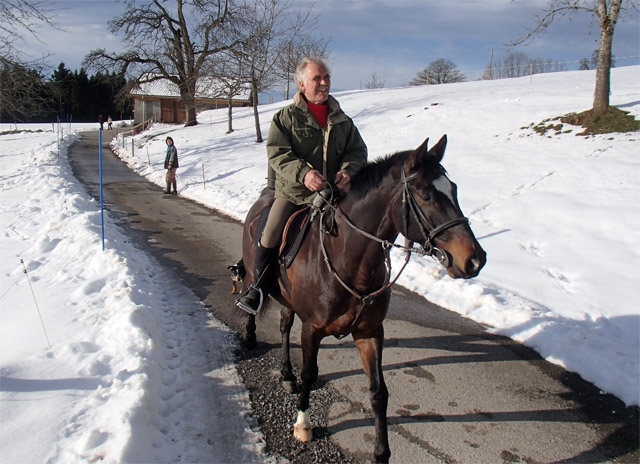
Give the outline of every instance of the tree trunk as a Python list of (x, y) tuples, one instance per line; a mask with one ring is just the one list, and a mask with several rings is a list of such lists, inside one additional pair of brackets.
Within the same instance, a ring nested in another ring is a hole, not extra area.
[(597, 69), (596, 76), (596, 82), (592, 112), (593, 117), (601, 116), (607, 112), (609, 107), (610, 81), (610, 74), (612, 58), (612, 43), (615, 26), (617, 21), (622, 0), (612, 0), (608, 13), (606, 0), (598, 0), (598, 14), (600, 26), (600, 38)]
[(290, 76), (288, 72), (287, 73), (286, 81), (285, 94), (285, 100), (289, 100), (290, 88)]
[(193, 80), (180, 87), (180, 92), (181, 96), (185, 109), (186, 116), (185, 127), (193, 126), (197, 125), (195, 97), (196, 89), (195, 82), (198, 80), (194, 78)]
[(196, 112), (195, 103), (193, 102), (189, 102), (189, 105), (186, 100), (185, 102), (186, 116), (185, 127), (193, 126), (197, 125)]
[(233, 132), (232, 121), (232, 107), (233, 109), (232, 100), (232, 96), (229, 96), (228, 103), (228, 131), (225, 133), (229, 134)]
[(255, 83), (255, 79), (252, 83), (252, 102), (253, 106), (254, 116), (256, 131), (256, 143), (262, 143), (263, 141), (260, 126), (259, 116), (258, 109), (258, 91), (256, 81)]
[(191, 95), (183, 95), (182, 99), (185, 109), (185, 114), (186, 118), (185, 123), (185, 127), (193, 126), (197, 125), (196, 115), (195, 100)]

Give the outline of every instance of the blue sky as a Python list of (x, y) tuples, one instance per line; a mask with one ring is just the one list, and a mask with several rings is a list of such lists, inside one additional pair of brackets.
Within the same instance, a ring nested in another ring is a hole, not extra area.
[[(357, 89), (375, 73), (389, 87), (405, 85), (432, 61), (441, 58), (449, 59), (471, 80), (479, 78), (489, 62), (492, 48), (496, 59), (504, 58), (509, 52), (504, 44), (523, 36), (534, 24), (532, 13), (540, 13), (547, 0), (324, 0), (315, 4), (314, 10), (320, 17), (318, 29), (331, 38), (331, 63), (333, 75), (333, 89)], [(123, 3), (115, 0), (90, 0), (78, 1), (54, 0), (52, 4), (62, 9), (56, 13), (56, 21), (67, 33), (43, 27), (39, 32), (41, 43), (31, 38), (19, 48), (36, 58), (48, 55), (47, 62), (55, 68), (62, 60), (70, 70), (80, 69), (82, 59), (90, 50), (102, 47), (112, 51), (122, 47), (120, 40), (108, 32), (107, 21), (123, 11)], [(598, 42), (598, 28), (589, 14), (581, 13), (553, 24), (546, 33), (515, 49), (531, 57), (566, 62), (566, 70), (577, 69), (577, 60), (590, 57)], [(626, 16), (618, 23), (614, 37), (614, 51), (618, 66), (640, 64), (640, 15), (636, 12), (632, 17)], [(306, 0), (292, 0), (295, 6), (309, 5)]]

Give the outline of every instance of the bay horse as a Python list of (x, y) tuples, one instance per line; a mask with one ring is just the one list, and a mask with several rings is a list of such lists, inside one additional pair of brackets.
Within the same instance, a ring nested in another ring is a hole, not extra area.
[[(468, 279), (477, 276), (486, 262), (486, 254), (476, 239), (458, 204), (456, 185), (450, 181), (441, 163), (447, 143), (446, 135), (432, 148), (427, 150), (428, 138), (415, 150), (399, 152), (368, 164), (353, 176), (350, 191), (333, 204), (324, 195), (319, 198), (327, 203), (312, 223), (296, 257), (287, 269), (282, 266), (271, 273), (270, 281), (265, 284), (268, 295), (282, 305), (280, 327), (282, 339), (282, 380), (292, 392), (296, 381), (290, 361), (289, 338), (295, 315), (301, 320), (302, 382), (297, 403), (298, 416), (293, 435), (302, 442), (312, 440), (311, 426), (307, 413), (311, 388), (318, 375), (317, 356), (322, 339), (331, 335), (341, 338), (351, 333), (360, 355), (364, 370), (368, 378), (371, 405), (375, 415), (375, 457), (378, 462), (388, 462), (391, 454), (388, 441), (387, 422), (388, 391), (383, 377), (382, 358), (384, 333), (383, 324), (389, 305), (391, 290), (389, 249), (395, 246), (405, 249), (408, 258), (413, 250), (433, 257), (443, 265), (450, 277)], [(248, 275), (243, 284), (245, 288), (252, 279), (255, 234), (261, 213), (273, 201), (273, 190), (266, 189), (248, 213), (243, 229), (243, 262)], [(246, 325), (245, 342), (255, 344), (255, 315), (249, 315)], [(399, 246), (394, 243), (400, 233), (409, 241), (421, 244), (422, 249)]]

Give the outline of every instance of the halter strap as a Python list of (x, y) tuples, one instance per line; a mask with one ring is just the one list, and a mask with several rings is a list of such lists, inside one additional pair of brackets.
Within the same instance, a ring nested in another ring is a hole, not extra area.
[(402, 198), (403, 234), (407, 238), (409, 231), (409, 213), (412, 213), (423, 237), (424, 241), (423, 247), (426, 254), (433, 257), (445, 267), (449, 266), (449, 258), (445, 251), (435, 246), (434, 240), (439, 234), (448, 229), (455, 226), (469, 223), (468, 218), (463, 216), (448, 221), (438, 226), (434, 226), (433, 224), (420, 208), (408, 187), (408, 182), (416, 178), (418, 174), (416, 172), (406, 177), (404, 162), (401, 168)]

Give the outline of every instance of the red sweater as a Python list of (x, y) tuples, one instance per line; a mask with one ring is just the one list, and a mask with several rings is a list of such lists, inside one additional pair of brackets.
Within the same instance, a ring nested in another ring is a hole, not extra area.
[(328, 110), (328, 105), (324, 104), (317, 105), (309, 102), (306, 102), (309, 108), (309, 109), (316, 119), (321, 127), (325, 128), (327, 120)]

